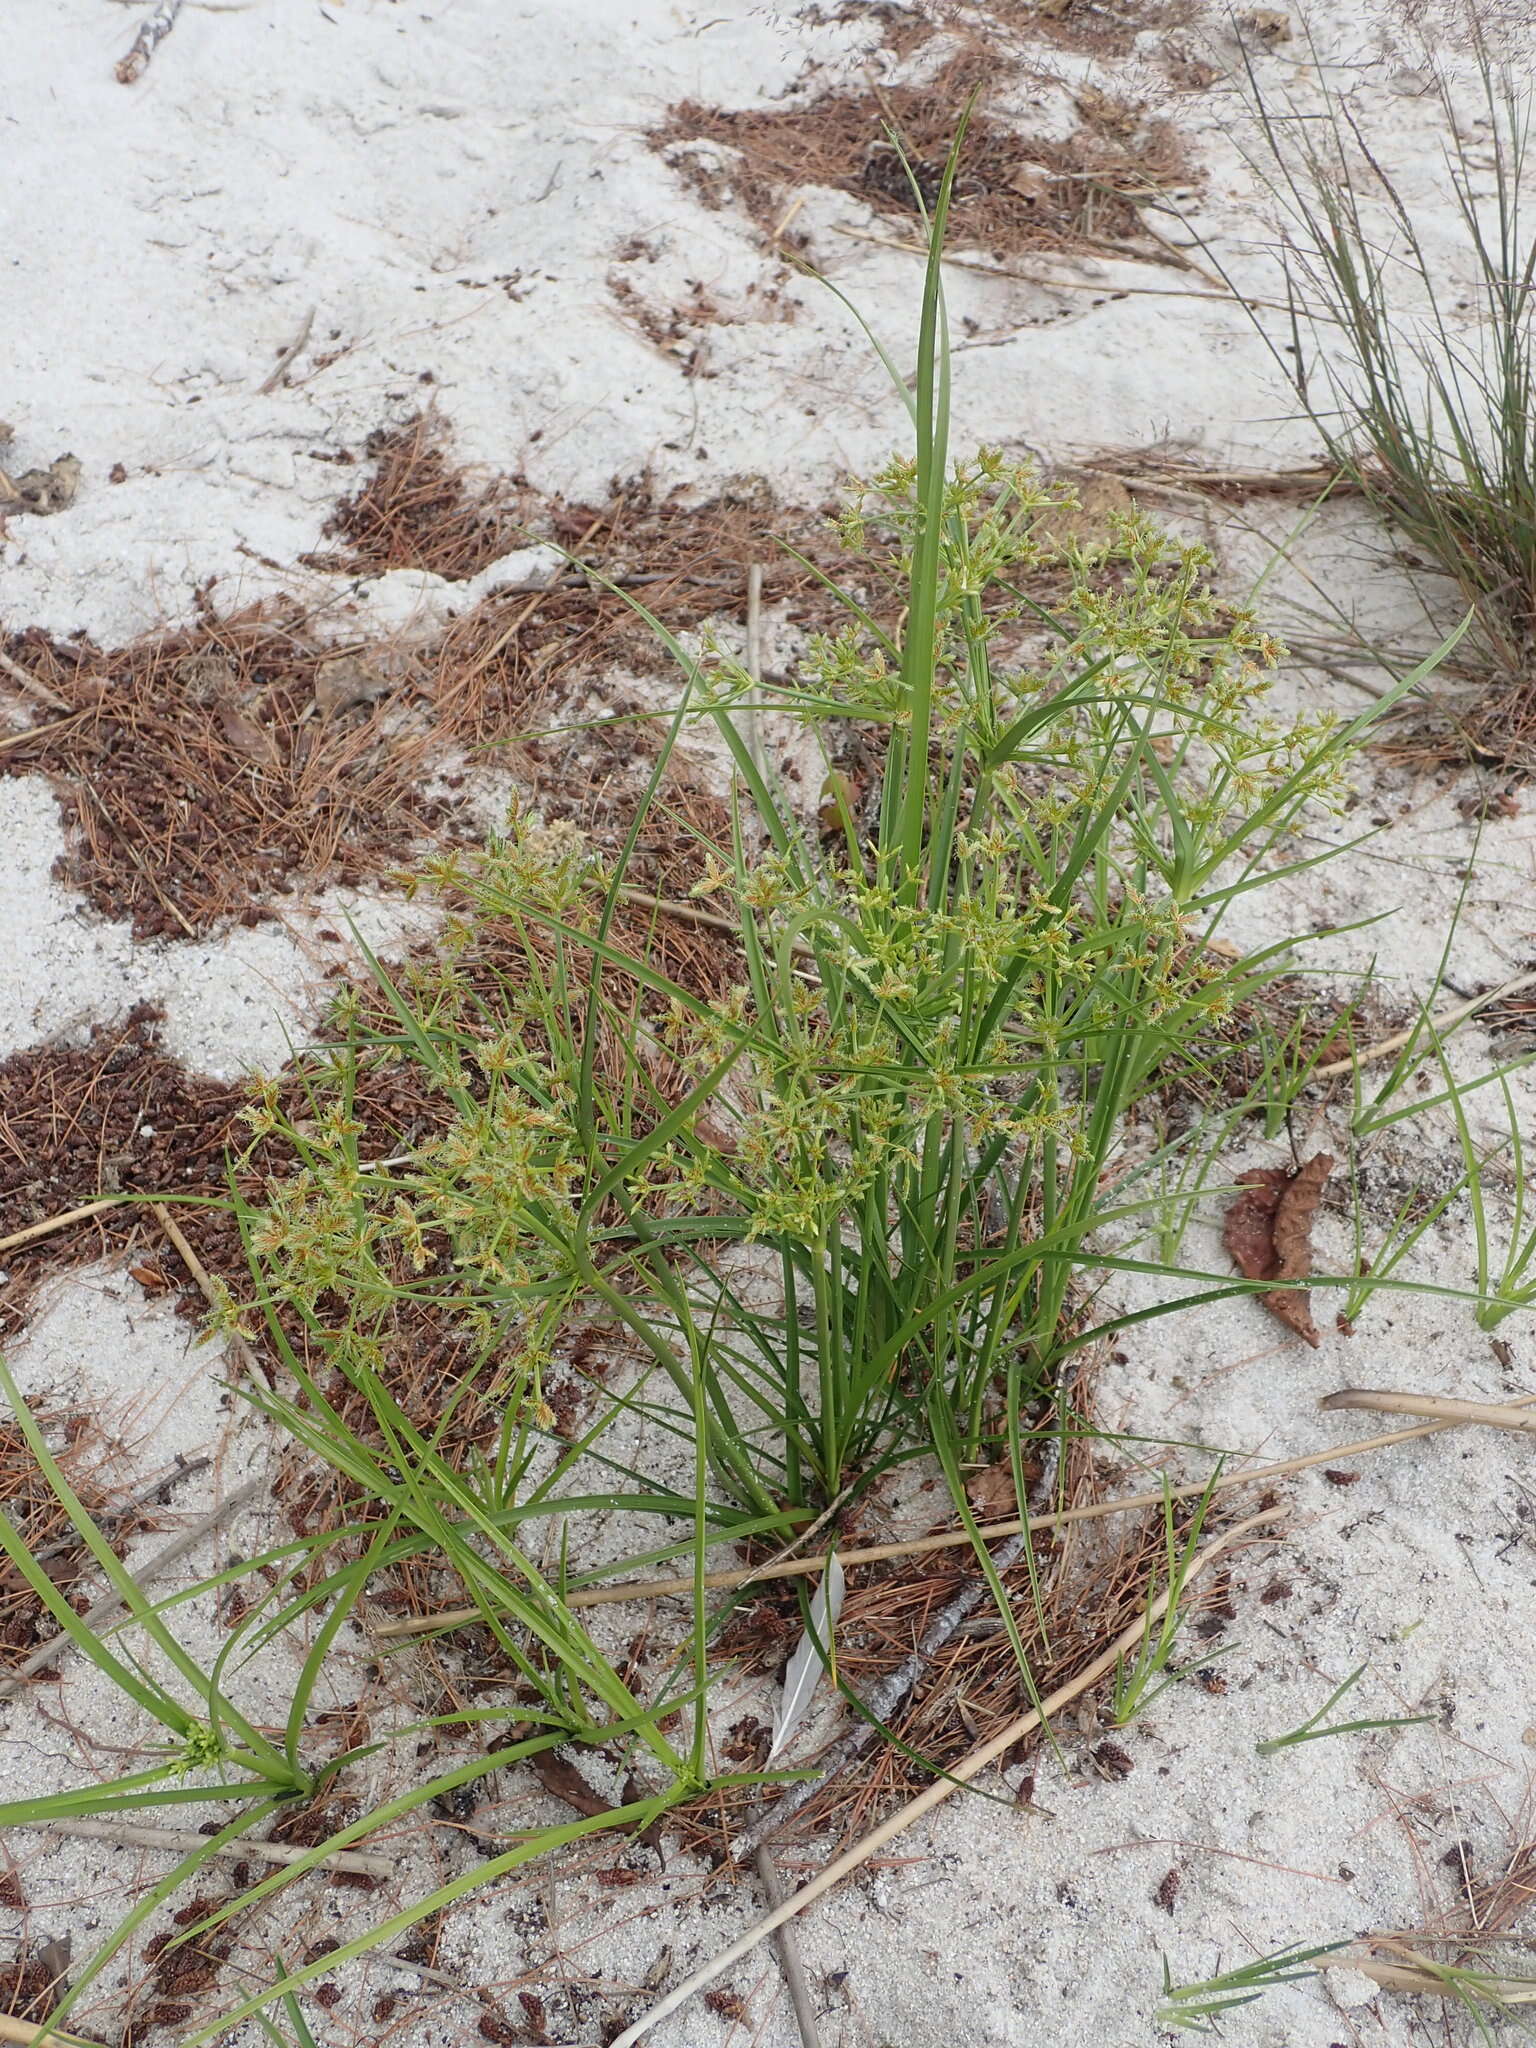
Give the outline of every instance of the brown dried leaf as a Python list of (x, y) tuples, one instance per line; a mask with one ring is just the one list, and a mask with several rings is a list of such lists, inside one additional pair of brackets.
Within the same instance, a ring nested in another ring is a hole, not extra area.
[(552, 1751), (547, 1751), (530, 1758), (529, 1767), (547, 1790), (583, 1816), (594, 1818), (612, 1812), (612, 1802), (599, 1795), (576, 1766)]
[(354, 655), (342, 655), (319, 663), (315, 672), (314, 699), (316, 709), (323, 717), (375, 700), (396, 688), (400, 678), (386, 673), (376, 664), (365, 657)]
[(1312, 1270), (1311, 1226), (1327, 1181), (1336, 1163), (1331, 1155), (1319, 1153), (1299, 1169), (1280, 1193), (1274, 1221), (1273, 1236), (1278, 1265), (1271, 1277), (1288, 1280), (1307, 1278)]
[(1042, 165), (1027, 161), (1020, 164), (1007, 181), (1009, 189), (1031, 204), (1047, 200), (1052, 196), (1053, 182), (1050, 172)]
[[(1235, 1263), (1246, 1278), (1294, 1281), (1306, 1278), (1312, 1271), (1311, 1227), (1334, 1162), (1332, 1156), (1321, 1152), (1293, 1173), (1281, 1168), (1254, 1169), (1239, 1177), (1245, 1191), (1229, 1207), (1224, 1227), (1224, 1244)], [(1267, 1311), (1315, 1349), (1322, 1341), (1311, 1314), (1310, 1295), (1304, 1290), (1289, 1288), (1260, 1296)]]
[(266, 730), (231, 703), (225, 702), (218, 705), (218, 720), (223, 737), (232, 747), (253, 758), (275, 765), (278, 758), (272, 737)]
[(1010, 1460), (1006, 1459), (973, 1473), (966, 1481), (966, 1490), (973, 1512), (984, 1521), (1013, 1516), (1017, 1510), (1016, 1496)]
[(1238, 1177), (1245, 1191), (1234, 1200), (1227, 1213), (1224, 1226), (1224, 1246), (1245, 1278), (1270, 1279), (1278, 1277), (1275, 1271), (1274, 1220), (1281, 1192), (1291, 1176), (1284, 1168), (1252, 1169)]

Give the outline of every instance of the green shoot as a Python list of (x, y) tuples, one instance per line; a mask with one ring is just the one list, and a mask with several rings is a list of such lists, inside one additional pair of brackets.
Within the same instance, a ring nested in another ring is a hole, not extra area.
[(1163, 1995), (1155, 2015), (1160, 2026), (1187, 2031), (1216, 2032), (1218, 2016), (1255, 2001), (1275, 1986), (1306, 1981), (1318, 1973), (1310, 1966), (1318, 1957), (1333, 1953), (1349, 1944), (1342, 1942), (1306, 1947), (1297, 1944), (1208, 1979), (1174, 1985), (1166, 1956), (1163, 1960)]
[[(1180, 1540), (1176, 1526), (1175, 1505), (1166, 1475), (1163, 1481), (1163, 1518), (1165, 1561), (1162, 1589), (1167, 1599), (1161, 1615), (1146, 1628), (1134, 1657), (1117, 1664), (1111, 1695), (1111, 1721), (1116, 1728), (1126, 1726), (1171, 1684), (1224, 1654), (1221, 1648), (1203, 1652), (1176, 1668), (1170, 1661), (1185, 1618), (1182, 1593), (1196, 1554), (1220, 1469), (1219, 1464), (1208, 1486), (1196, 1502), (1185, 1536)], [(1148, 1590), (1149, 1612), (1160, 1590), (1155, 1582)]]
[(1289, 1747), (1323, 1738), (1368, 1731), (1432, 1723), (1436, 1717), (1431, 1714), (1404, 1716), (1369, 1717), (1331, 1723), (1326, 1718), (1332, 1710), (1360, 1681), (1369, 1667), (1363, 1663), (1345, 1678), (1317, 1711), (1288, 1733), (1255, 1743), (1255, 1752), (1261, 1756), (1269, 1756)]

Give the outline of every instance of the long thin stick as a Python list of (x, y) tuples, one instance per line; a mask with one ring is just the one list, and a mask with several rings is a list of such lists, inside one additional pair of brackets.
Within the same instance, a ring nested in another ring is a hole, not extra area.
[(99, 2044), (88, 2042), (73, 2034), (46, 2029), (46, 2022), (18, 2020), (8, 2015), (0, 2015), (0, 2042), (22, 2044), (31, 2044), (41, 2039), (47, 2048), (99, 2048)]
[[(208, 1838), (191, 1830), (155, 1828), (110, 1821), (73, 1818), (61, 1820), (19, 1824), (34, 1827), (43, 1832), (180, 1855), (208, 1846)], [(310, 1853), (304, 1847), (247, 1838), (226, 1844), (212, 1853), (228, 1861), (248, 1860), (283, 1866), (297, 1863)], [(397, 1874), (398, 1862), (387, 1856), (339, 1850), (324, 1857), (318, 1867), (339, 1870), (385, 1879)]]
[[(777, 1928), (775, 1937), (782, 1971), (790, 1996), (803, 2048), (823, 2048), (814, 2005), (793, 1927), (787, 1920)], [(764, 1845), (757, 1850), (755, 1863), (770, 1911), (783, 1905), (784, 1895), (769, 1849)]]
[[(610, 2048), (629, 2048), (748, 1953), (785, 1921), (797, 1915), (867, 1862), (886, 1845), (1006, 1753), (1014, 1744), (1052, 1718), (1111, 1672), (1121, 1660), (1133, 1656), (1149, 1629), (1163, 1617), (1172, 1595), (1168, 1588), (1150, 1600), (1146, 1610), (1079, 1675), (970, 1753), (862, 1841), (838, 1858), (708, 1963), (700, 1967), (640, 2019), (611, 2041)], [(1192, 1561), (1182, 1583), (1185, 1587), (1221, 1555), (1261, 1527), (1280, 1518), (1287, 1510), (1273, 1507), (1243, 1521), (1208, 1544)]]
[[(263, 1475), (251, 1480), (155, 1554), (133, 1578), (134, 1585), (143, 1586), (192, 1550), (221, 1521), (270, 1489), (270, 1481)], [(66, 1632), (39, 1646), (21, 1665), (0, 1678), (0, 1701), (12, 1695), (27, 1679), (48, 1666), (75, 1638)], [(122, 1596), (114, 1587), (89, 1608), (81, 1618), (88, 1627), (98, 1630), (127, 1604)]]
[[(1456, 1418), (1400, 1429), (1307, 1454), (1172, 1488), (1166, 1497), (1176, 1501), (1282, 1477), (1458, 1427)], [(1118, 1513), (1160, 1507), (1166, 1495), (1158, 1490), (1107, 1501), (978, 1527), (977, 1535), (984, 1543), (1026, 1531), (1035, 1532)], [(690, 1594), (695, 1584), (690, 1576), (575, 1590), (565, 1596), (572, 1609)], [(844, 1567), (923, 1555), (971, 1544), (971, 1535), (962, 1529), (911, 1541), (839, 1551)], [(763, 1566), (706, 1574), (702, 1584), (712, 1590), (735, 1588), (759, 1578), (782, 1578), (820, 1572), (829, 1562), (825, 1553), (787, 1561), (768, 1572)], [(378, 1625), (372, 1632), (379, 1640), (405, 1637), (464, 1625), (480, 1618), (480, 1608), (465, 1607)], [(1536, 1402), (1535, 1394), (1510, 1405), (1517, 1407)]]
[(74, 723), (84, 713), (72, 712), (60, 718), (43, 724), (20, 729), (0, 739), (0, 752), (9, 751), (35, 741)]
[[(1474, 997), (1428, 1021), (1428, 1028), (1435, 1034), (1442, 1035), (1467, 1018), (1503, 998), (1536, 985), (1536, 970), (1515, 977), (1496, 988)], [(1422, 1019), (1413, 1025), (1351, 1056), (1314, 1069), (1312, 1078), (1316, 1080), (1336, 1077), (1353, 1071), (1356, 1066), (1383, 1058), (1408, 1046), (1426, 1025)]]
[[(200, 1456), (189, 1460), (178, 1453), (176, 1462), (170, 1470), (145, 1483), (113, 1509), (98, 1514), (96, 1518), (98, 1527), (119, 1523), (129, 1518), (137, 1508), (169, 1491), (170, 1487), (210, 1467), (210, 1457)], [(77, 1547), (80, 1542), (78, 1533), (71, 1533), (32, 1553), (34, 1563), (43, 1564)]]
[(309, 339), (318, 308), (312, 305), (306, 313), (293, 339), (281, 349), (270, 374), (257, 388), (258, 395), (270, 395), (278, 386), (286, 372), (304, 349)]
[[(978, 1570), (928, 1627), (913, 1653), (876, 1685), (862, 1704), (865, 1716), (838, 1741), (814, 1775), (787, 1787), (781, 1799), (729, 1846), (733, 1859), (755, 1852), (760, 1856), (766, 1840), (785, 1826), (829, 1781), (859, 1757), (912, 1688), (921, 1672), (945, 1645), (974, 1610), (989, 1587), (989, 1579)], [(994, 1570), (1001, 1575), (1021, 1556), (1026, 1538), (1021, 1533), (1004, 1541), (993, 1557)]]
[(104, 1197), (56, 1215), (0, 1238), (0, 1254), (47, 1236), (135, 1198), (131, 1196), (114, 1196)]
[[(1224, 292), (1195, 291), (1188, 288), (1153, 287), (1060, 278), (947, 253), (942, 258), (947, 265), (976, 271), (987, 277), (1023, 281), (1048, 290), (1097, 292), (1106, 298), (1132, 295), (1181, 297), (1284, 312), (1292, 310), (1281, 303)], [(835, 231), (849, 238), (926, 257), (928, 252), (925, 245), (839, 224)], [(1115, 250), (1114, 259), (1122, 261), (1158, 261)]]
[(68, 713), (76, 709), (69, 702), (44, 684), (2, 650), (0, 650), (0, 670), (24, 692), (53, 709)]
[[(167, 1207), (160, 1202), (151, 1202), (149, 1206), (211, 1309), (220, 1307), (220, 1298), (211, 1276)], [(227, 1335), (226, 1346), (231, 1359), (251, 1377), (271, 1391), (273, 1383), (254, 1349), (237, 1330)]]
[(1323, 1398), (1318, 1405), (1327, 1411), (1358, 1410), (1426, 1416), (1448, 1424), (1477, 1424), (1536, 1435), (1536, 1413), (1519, 1406), (1468, 1401), (1455, 1398), (1371, 1389), (1344, 1389)]

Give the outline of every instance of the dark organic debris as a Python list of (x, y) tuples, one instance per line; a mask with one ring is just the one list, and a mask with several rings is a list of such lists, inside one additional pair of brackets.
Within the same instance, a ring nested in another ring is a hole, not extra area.
[[(90, 1202), (102, 1194), (138, 1190), (165, 1195), (221, 1193), (226, 1147), (238, 1143), (236, 1117), (245, 1095), (238, 1087), (192, 1077), (157, 1045), (158, 1010), (142, 1004), (116, 1024), (97, 1026), (84, 1046), (47, 1046), (15, 1054), (0, 1063), (0, 1237)], [(144, 1242), (144, 1215), (139, 1206), (125, 1203), (6, 1253), (0, 1293), (0, 1341), (15, 1335), (34, 1287), (48, 1272)], [(206, 1248), (211, 1211), (191, 1208), (180, 1212), (194, 1241)], [(163, 1264), (141, 1258), (140, 1282), (154, 1293), (168, 1285)]]
[[(48, 776), (70, 835), (61, 875), (106, 916), (130, 918), (138, 938), (198, 937), (234, 919), (249, 924), (276, 918), (296, 879), (350, 886), (407, 862), (423, 839), (476, 835), (466, 797), (465, 753), (515, 768), (538, 804), (572, 817), (586, 799), (608, 814), (639, 791), (659, 745), (653, 721), (613, 675), (650, 673), (672, 662), (651, 628), (617, 592), (573, 569), (549, 584), (500, 590), (448, 622), (436, 644), (343, 643), (296, 599), (276, 599), (222, 615), (205, 589), (192, 620), (111, 649), (30, 629), (0, 641), (0, 698), (14, 690), (33, 724), (4, 736), (0, 772)], [(748, 566), (763, 563), (764, 601), (795, 627), (827, 628), (844, 616), (812, 571), (764, 538), (777, 533), (831, 567), (836, 550), (821, 512), (780, 507), (760, 479), (748, 479), (703, 505), (628, 484), (598, 508), (517, 496), (534, 532), (640, 596), (672, 633), (745, 612)], [(418, 419), (375, 443), (376, 472), (337, 515), (353, 545), (332, 567), (407, 566), (466, 576), (528, 535), (508, 509), (517, 484), (473, 485), (443, 455), (440, 430)], [(889, 595), (866, 563), (844, 563), (863, 599), (882, 607)], [(591, 694), (600, 682), (612, 720), (591, 722)], [(541, 738), (570, 719), (582, 728)]]
[(468, 579), (527, 540), (524, 503), (516, 482), (494, 477), (475, 480), (448, 455), (446, 426), (440, 415), (426, 411), (394, 427), (377, 430), (365, 445), (374, 470), (355, 492), (342, 500), (324, 528), (325, 534), (345, 544), (337, 552), (306, 557), (307, 566), (371, 575), (402, 568), (423, 569), (452, 580)]
[(45, 515), (61, 512), (74, 503), (83, 467), (75, 456), (66, 453), (44, 468), (33, 468), (12, 476), (0, 468), (0, 515), (23, 512)]

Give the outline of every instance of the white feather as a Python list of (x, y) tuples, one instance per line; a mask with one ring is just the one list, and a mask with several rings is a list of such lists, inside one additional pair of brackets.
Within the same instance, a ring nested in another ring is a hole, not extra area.
[(781, 1698), (775, 1713), (773, 1740), (768, 1759), (770, 1764), (786, 1746), (810, 1706), (832, 1647), (844, 1597), (844, 1573), (838, 1556), (832, 1552), (810, 1610), (810, 1627), (801, 1639), (787, 1667)]

